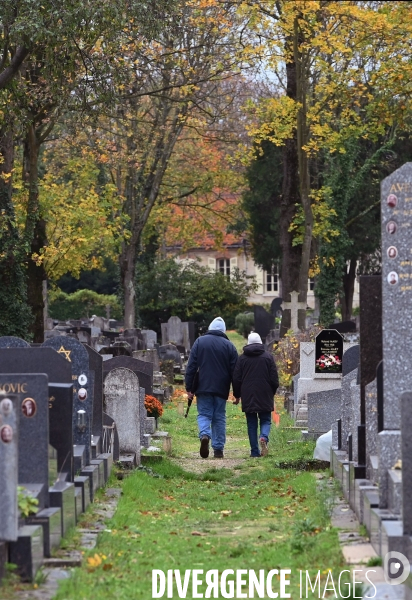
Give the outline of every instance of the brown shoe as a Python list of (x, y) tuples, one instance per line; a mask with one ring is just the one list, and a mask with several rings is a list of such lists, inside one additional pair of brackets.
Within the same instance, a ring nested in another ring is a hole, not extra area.
[(268, 448), (266, 440), (264, 438), (260, 438), (260, 444), (261, 456), (263, 457), (268, 455)]
[(214, 450), (214, 458), (223, 459), (224, 457), (223, 450)]
[(203, 458), (208, 458), (209, 454), (209, 442), (210, 438), (208, 436), (204, 436), (201, 438), (200, 451), (200, 456)]

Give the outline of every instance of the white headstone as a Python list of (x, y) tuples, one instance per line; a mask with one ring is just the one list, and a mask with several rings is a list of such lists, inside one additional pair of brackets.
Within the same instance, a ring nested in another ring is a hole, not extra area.
[(131, 370), (124, 368), (115, 368), (109, 372), (104, 383), (104, 391), (106, 406), (106, 413), (115, 421), (119, 437), (119, 446), (121, 452), (134, 453), (140, 455), (140, 391), (139, 380), (136, 374)]

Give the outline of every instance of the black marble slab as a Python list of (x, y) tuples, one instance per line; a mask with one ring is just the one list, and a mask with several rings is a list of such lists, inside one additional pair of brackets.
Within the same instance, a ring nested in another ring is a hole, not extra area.
[(54, 508), (50, 508), (44, 509), (33, 515), (26, 517), (26, 525), (41, 525), (43, 529), (43, 552), (45, 557), (49, 558), (53, 549), (59, 548), (62, 535), (61, 521), (62, 522), (61, 508), (56, 507)]
[(19, 530), (19, 535), (17, 541), (9, 543), (9, 561), (17, 566), (17, 573), (23, 582), (32, 582), (34, 579), (44, 560), (43, 549), (43, 528), (39, 525), (24, 525)]
[(74, 492), (75, 488), (74, 483), (68, 482), (57, 482), (49, 488), (50, 502), (50, 506), (61, 508), (61, 524), (62, 538), (66, 535), (68, 530), (75, 525), (76, 521), (75, 508), (75, 501)]
[(77, 488), (81, 489), (82, 495), (82, 512), (85, 512), (90, 503), (91, 499), (90, 488), (90, 478), (87, 474), (87, 476), (75, 476), (74, 483)]

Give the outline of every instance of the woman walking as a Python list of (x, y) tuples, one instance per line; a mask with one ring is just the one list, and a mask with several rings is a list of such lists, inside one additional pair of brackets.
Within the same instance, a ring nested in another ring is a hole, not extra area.
[[(243, 349), (243, 354), (238, 358), (233, 377), (233, 393), (237, 404), (241, 397), (242, 411), (246, 414), (248, 433), (251, 450), (251, 457), (267, 456), (268, 452), (268, 442), (271, 425), (271, 415), (274, 409), (274, 396), (279, 385), (277, 370), (273, 356), (266, 351), (260, 337), (257, 333), (253, 332), (248, 337), (248, 343)], [(258, 443), (258, 419), (260, 423), (260, 434)]]

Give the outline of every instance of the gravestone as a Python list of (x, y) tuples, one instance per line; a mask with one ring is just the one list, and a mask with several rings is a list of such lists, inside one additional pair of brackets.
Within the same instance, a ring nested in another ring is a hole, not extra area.
[(89, 370), (94, 373), (93, 380), (93, 405), (92, 428), (92, 435), (102, 437), (103, 433), (103, 359), (101, 355), (88, 345), (84, 344), (89, 358)]
[(104, 432), (103, 437), (103, 453), (110, 453), (113, 457), (113, 461), (118, 461), (120, 456), (119, 443), (119, 439), (116, 424), (114, 420), (108, 414), (104, 412), (103, 415), (103, 428)]
[[(38, 347), (34, 348), (18, 348), (0, 349), (0, 373), (18, 372), (23, 373), (44, 373), (49, 377), (49, 428), (50, 444), (56, 448), (58, 455), (58, 470), (70, 473), (70, 469), (62, 468), (72, 463), (72, 421), (68, 419), (68, 415), (72, 415), (73, 396), (68, 395), (67, 387), (72, 388), (72, 378), (70, 364), (60, 355), (51, 348)], [(50, 386), (58, 385), (56, 393)]]
[(341, 404), (341, 389), (334, 389), (319, 392), (307, 393), (308, 417), (308, 433), (317, 435), (325, 433), (332, 429), (332, 425), (340, 418)]
[(403, 533), (408, 536), (412, 536), (412, 464), (411, 460), (412, 452), (412, 392), (404, 392), (401, 397), (401, 441), (402, 463), (402, 501), (403, 523)]
[(49, 479), (48, 451), (49, 447), (49, 408), (48, 377), (44, 374), (11, 373), (11, 374), (0, 374), (0, 391), (7, 394), (13, 392), (16, 396), (16, 409), (18, 421), (18, 481), (20, 485), (27, 486), (31, 485), (38, 486), (36, 490), (40, 509), (49, 506), (49, 497), (48, 493)]
[(160, 364), (159, 355), (157, 349), (153, 348), (154, 349), (140, 350), (133, 352), (133, 358), (146, 362), (153, 363), (153, 371), (160, 371)]
[(282, 315), (282, 302), (283, 302), (282, 298), (275, 298), (272, 300), (270, 313), (276, 317), (281, 317)]
[(51, 446), (57, 451), (57, 468), (60, 479), (63, 473), (67, 474), (66, 480), (72, 482), (74, 477), (73, 460), (73, 384), (49, 382), (49, 439)]
[(324, 329), (316, 336), (315, 345), (315, 373), (322, 374), (331, 374), (342, 373), (343, 349), (343, 340), (342, 335), (333, 329)]
[(167, 344), (158, 347), (157, 351), (161, 362), (166, 361), (174, 361), (174, 363), (180, 366), (182, 365), (182, 361), (180, 352), (174, 344)]
[(157, 335), (156, 331), (152, 330), (142, 330), (141, 332), (143, 337), (145, 341), (146, 347), (149, 351), (149, 349), (153, 349), (155, 345), (157, 342)]
[(147, 411), (145, 407), (145, 388), (140, 387), (139, 399), (140, 421), (140, 441), (141, 447), (144, 446), (145, 434), (145, 424), (147, 415)]
[(360, 345), (355, 345), (350, 348), (344, 353), (342, 363), (342, 375), (343, 377), (352, 371), (358, 368), (359, 364), (360, 354)]
[(333, 329), (343, 334), (344, 333), (352, 333), (356, 332), (356, 323), (357, 322), (349, 320), (351, 321), (345, 321), (334, 323), (328, 326), (328, 329)]
[(271, 330), (275, 328), (275, 316), (272, 314), (267, 312), (264, 307), (257, 305), (253, 305), (254, 317), (254, 328), (255, 332), (259, 334), (262, 340), (268, 335)]
[(88, 353), (84, 345), (74, 338), (64, 337), (55, 337), (45, 341), (42, 347), (50, 347), (63, 356), (67, 360), (70, 365), (72, 373), (73, 391), (73, 441), (75, 445), (80, 445), (85, 447), (85, 455), (86, 465), (90, 464), (91, 456), (91, 442), (93, 410), (92, 393), (93, 389), (89, 369), (89, 358)]
[(360, 368), (359, 372), (361, 391), (361, 422), (365, 424), (365, 389), (366, 385), (375, 379), (377, 366), (382, 359), (382, 279), (380, 275), (374, 276), (362, 276), (359, 278), (360, 294)]
[(11, 336), (2, 336), (4, 337), (0, 337), (0, 348), (15, 348), (19, 347), (22, 348), (26, 347), (30, 347), (30, 344), (24, 340), (23, 339)]
[(104, 390), (106, 409), (107, 414), (115, 421), (119, 437), (119, 444), (120, 452), (133, 453), (140, 457), (140, 392), (139, 379), (133, 371), (125, 368), (115, 368), (109, 372), (104, 383)]
[(0, 394), (0, 509), (1, 513), (0, 526), (0, 540), (7, 541), (16, 541), (18, 537), (18, 503), (17, 496), (18, 474), (18, 442), (19, 430), (18, 432), (19, 418), (18, 413), (20, 409), (16, 395), (4, 394)]
[(357, 370), (353, 370), (342, 377), (342, 390), (341, 421), (341, 451), (348, 451), (348, 437), (353, 431), (352, 391), (352, 381), (356, 384), (357, 378)]
[(377, 457), (378, 425), (377, 390), (377, 383), (376, 379), (366, 385), (365, 390), (365, 396), (366, 420), (365, 425), (366, 441), (367, 473), (368, 479), (374, 480), (375, 476), (372, 470), (371, 457)]
[(382, 268), (382, 324), (385, 398), (384, 396), (384, 426), (386, 430), (400, 429), (401, 420), (400, 399), (402, 393), (412, 389), (412, 371), (410, 362), (412, 354), (412, 338), (410, 330), (412, 319), (412, 267), (411, 244), (412, 216), (412, 163), (406, 163), (381, 182)]
[(152, 396), (153, 390), (153, 363), (147, 362), (134, 358), (126, 356), (117, 356), (103, 362), (103, 377), (106, 378), (108, 373), (113, 369), (118, 368), (125, 368), (134, 372), (138, 377), (141, 386), (145, 388), (147, 394)]

